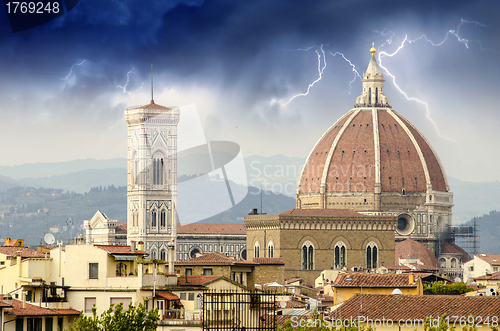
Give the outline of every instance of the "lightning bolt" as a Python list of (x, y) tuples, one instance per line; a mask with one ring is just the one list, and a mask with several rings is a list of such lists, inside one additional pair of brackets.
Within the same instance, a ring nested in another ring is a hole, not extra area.
[(76, 66), (80, 66), (87, 61), (86, 59), (82, 61), (82, 62), (74, 64), (71, 66), (70, 71), (66, 77), (65, 78), (61, 78), (61, 80), (67, 80), (65, 81), (69, 80), (70, 77), (73, 71), (73, 68)]
[(486, 26), (478, 22), (461, 19), (461, 22), (455, 30), (450, 30), (446, 33), (445, 37), (442, 41), (438, 43), (434, 43), (433, 41), (428, 39), (426, 35), (422, 35), (414, 40), (410, 40), (409, 43), (412, 43), (417, 41), (423, 39), (428, 42), (433, 46), (437, 47), (443, 45), (451, 34), (456, 37), (458, 42), (463, 43), (468, 50), (469, 46), (469, 42), (474, 42), (478, 43), (481, 50), (484, 51), (493, 51), (490, 49), (484, 49), (480, 41), (476, 40), (470, 40), (460, 37), (459, 32), (460, 27), (465, 23), (467, 24), (471, 24), (482, 27), (486, 27)]
[[(317, 70), (318, 72), (318, 78), (308, 85), (306, 92), (297, 94), (293, 96), (285, 103), (280, 106), (285, 107), (297, 97), (307, 96), (314, 85), (322, 79), (324, 71), (327, 65), (326, 58), (326, 54), (323, 48), (324, 45), (321, 46), (315, 50), (318, 60)], [(339, 52), (333, 53), (329, 51), (327, 52), (333, 56), (339, 55), (352, 67), (353, 75), (354, 75), (353, 80), (349, 82), (349, 95), (352, 87), (352, 82), (353, 84), (358, 76), (361, 80), (361, 77), (357, 70), (355, 66), (343, 53)], [(298, 51), (308, 51), (316, 47), (314, 46), (311, 47), (298, 49)]]
[[(308, 95), (312, 87), (318, 82), (322, 79), (323, 72), (327, 65), (326, 62), (326, 58), (325, 53), (323, 49), (323, 45), (321, 45), (320, 48), (315, 50), (318, 60), (318, 66), (317, 68), (319, 77), (316, 80), (309, 84), (307, 89), (305, 93), (301, 93), (293, 96), (284, 104), (282, 104), (282, 107), (286, 107), (289, 103), (295, 99), (295, 98)], [(313, 48), (314, 47), (308, 47), (310, 48), (303, 49), (299, 49), (299, 51), (307, 51)]]
[(124, 86), (118, 85), (117, 88), (121, 88), (123, 92), (131, 96), (132, 96), (141, 89), (144, 85), (148, 85), (143, 82), (139, 88), (133, 92), (127, 91), (127, 85), (129, 84), (130, 80), (130, 75), (134, 73), (135, 73), (133, 68), (132, 70), (128, 71), (126, 76), (127, 76), (126, 82)]
[[(379, 51), (378, 56), (378, 64), (392, 80), (393, 83), (397, 90), (409, 101), (413, 101), (424, 106), (426, 117), (433, 126), (439, 137), (440, 137), (456, 144), (461, 151), (461, 149), (458, 143), (440, 132), (436, 123), (431, 116), (430, 108), (428, 103), (415, 97), (411, 97), (396, 83), (396, 78), (382, 63), (382, 58), (387, 57), (392, 57), (398, 54), (401, 49), (403, 49), (406, 42), (412, 43), (422, 39), (428, 42), (433, 46), (438, 47), (444, 44), (450, 35), (456, 36), (458, 42), (463, 43), (468, 50), (470, 42), (477, 42), (479, 45), (481, 50), (485, 51), (490, 49), (484, 49), (479, 41), (475, 40), (470, 40), (460, 37), (459, 32), (460, 27), (465, 23), (483, 27), (486, 26), (478, 22), (470, 21), (462, 19), (456, 30), (449, 30), (442, 41), (438, 43), (436, 43), (429, 39), (424, 34), (417, 38), (409, 41), (407, 34), (398, 48), (392, 53), (388, 53), (384, 51)], [(392, 39), (395, 35), (392, 31), (388, 32), (384, 30), (380, 34), (384, 36), (390, 34), (391, 37), (384, 42), (379, 48), (379, 49), (388, 44), (392, 44)]]
[(356, 69), (354, 64), (348, 59), (347, 59), (343, 53), (337, 52), (333, 53), (329, 52), (330, 54), (334, 56), (339, 55), (352, 67), (352, 70), (354, 75), (353, 80), (349, 82), (349, 94), (350, 94), (352, 86), (352, 85), (355, 81), (357, 77), (361, 80), (362, 78)]

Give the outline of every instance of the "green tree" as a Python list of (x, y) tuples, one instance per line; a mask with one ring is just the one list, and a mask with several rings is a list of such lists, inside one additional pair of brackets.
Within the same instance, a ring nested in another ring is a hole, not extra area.
[(446, 284), (442, 281), (438, 281), (429, 285), (428, 283), (424, 289), (424, 294), (432, 294), (453, 295), (457, 295), (465, 293), (473, 290), (473, 288), (469, 287), (465, 284), (460, 282), (456, 282), (452, 284)]
[(148, 312), (144, 304), (139, 304), (136, 308), (130, 303), (128, 310), (123, 310), (123, 304), (119, 303), (115, 308), (112, 304), (109, 309), (98, 316), (97, 315), (95, 306), (92, 310), (92, 316), (87, 316), (82, 313), (78, 319), (70, 326), (69, 331), (153, 331), (157, 329), (159, 318), (159, 314), (158, 309), (151, 310)]

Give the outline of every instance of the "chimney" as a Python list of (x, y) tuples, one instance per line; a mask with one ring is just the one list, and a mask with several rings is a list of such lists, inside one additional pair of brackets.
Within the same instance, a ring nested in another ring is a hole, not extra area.
[(168, 244), (168, 273), (171, 275), (175, 273), (174, 267), (175, 251), (175, 246), (174, 241), (176, 240), (174, 240)]
[(135, 241), (131, 241), (130, 244), (132, 254), (133, 253), (137, 252), (136, 251), (136, 245)]
[(26, 292), (24, 291), (22, 291), (22, 295), (23, 301), (22, 308), (25, 309), (26, 307)]
[(258, 215), (258, 212), (257, 208), (253, 208), (255, 209), (252, 209), (248, 215)]
[(144, 251), (144, 243), (143, 241), (139, 241), (137, 244), (137, 250), (142, 251)]

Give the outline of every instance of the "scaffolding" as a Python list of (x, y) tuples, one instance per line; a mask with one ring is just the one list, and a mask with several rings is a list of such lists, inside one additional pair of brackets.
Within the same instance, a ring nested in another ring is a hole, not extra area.
[(441, 254), (442, 248), (445, 242), (453, 243), (464, 249), (471, 258), (478, 253), (479, 249), (479, 227), (475, 218), (472, 225), (468, 225), (448, 226), (441, 232), (435, 232), (434, 235), (437, 240), (435, 250), (435, 255), (438, 256)]
[(454, 226), (450, 228), (451, 237), (454, 243), (459, 246), (467, 252), (472, 259), (474, 255), (479, 253), (479, 226), (475, 217), (471, 225), (464, 225)]

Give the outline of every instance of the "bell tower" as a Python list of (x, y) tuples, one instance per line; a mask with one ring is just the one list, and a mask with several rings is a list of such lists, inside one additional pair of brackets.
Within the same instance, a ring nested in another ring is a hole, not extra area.
[(164, 260), (168, 260), (168, 244), (175, 244), (177, 216), (176, 208), (177, 196), (177, 127), (179, 120), (179, 109), (175, 107), (171, 108), (155, 104), (152, 96), (150, 103), (143, 106), (126, 108), (125, 117), (128, 127), (127, 161), (128, 165), (127, 204), (127, 241), (129, 245), (131, 241), (144, 242), (144, 250), (148, 252), (150, 257)]

